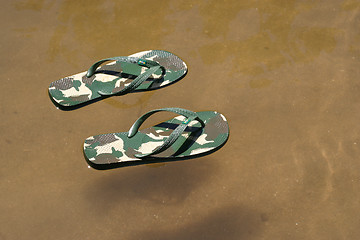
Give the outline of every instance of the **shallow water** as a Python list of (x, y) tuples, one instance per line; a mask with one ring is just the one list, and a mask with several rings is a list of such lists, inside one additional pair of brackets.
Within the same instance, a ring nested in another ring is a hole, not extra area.
[[(0, 239), (207, 239), (358, 239), (360, 235), (360, 172), (360, 125), (360, 84), (358, 79), (360, 74), (360, 2), (355, 0), (297, 1), (222, 0), (192, 1), (185, 0), (152, 2), (140, 0), (124, 1), (80, 1), (19, 0), (15, 1), (1, 1), (0, 76), (1, 147), (0, 192)], [(163, 164), (145, 165), (102, 171), (88, 168), (82, 152), (83, 141), (90, 135), (126, 131), (137, 117), (151, 109), (175, 106), (197, 111), (216, 110), (224, 114), (229, 121), (231, 134), (229, 141), (222, 149), (208, 156), (196, 159)], [(186, 77), (177, 83), (156, 91), (112, 97), (73, 111), (61, 111), (54, 106), (48, 97), (47, 88), (52, 81), (85, 70), (97, 60), (108, 57), (126, 55), (149, 49), (162, 49), (175, 53), (187, 63), (189, 71)]]

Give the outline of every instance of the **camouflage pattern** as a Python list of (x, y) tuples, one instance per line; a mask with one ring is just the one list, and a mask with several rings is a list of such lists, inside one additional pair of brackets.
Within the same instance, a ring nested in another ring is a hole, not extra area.
[[(107, 64), (100, 66), (92, 77), (87, 78), (86, 75), (87, 71), (82, 72), (71, 76), (60, 79), (51, 83), (49, 88), (49, 92), (54, 101), (62, 106), (72, 106), (83, 103), (87, 101), (101, 97), (98, 91), (115, 94), (131, 83), (133, 79), (148, 69), (137, 64), (128, 63), (116, 61), (112, 61)], [(167, 85), (176, 81), (186, 74), (187, 70), (187, 66), (180, 58), (169, 52), (160, 50), (148, 50), (131, 55), (128, 57), (135, 57), (155, 61), (164, 67), (166, 71), (164, 75), (161, 77), (162, 73), (160, 69), (157, 71), (136, 89), (136, 91), (149, 90), (153, 90)]]
[[(84, 153), (89, 164), (94, 167), (101, 165), (105, 165), (143, 161), (143, 163), (152, 158), (139, 159), (134, 156), (136, 154), (145, 154), (153, 152), (155, 148), (161, 146), (174, 129), (186, 119), (185, 117), (180, 115), (168, 121), (163, 122), (155, 126), (138, 131), (133, 137), (128, 138), (128, 132), (104, 134), (90, 137), (85, 140), (84, 147)], [(200, 123), (195, 120), (191, 122), (176, 142), (163, 152), (153, 156), (154, 159), (179, 158), (193, 156), (215, 150), (223, 145), (229, 137), (229, 129), (227, 121), (223, 115), (219, 113), (211, 111), (197, 112), (198, 117), (206, 124), (203, 129)]]

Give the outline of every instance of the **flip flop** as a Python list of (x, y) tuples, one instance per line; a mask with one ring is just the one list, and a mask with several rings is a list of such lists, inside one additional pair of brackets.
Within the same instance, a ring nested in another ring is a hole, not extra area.
[[(86, 139), (84, 145), (84, 154), (87, 161), (90, 166), (96, 169), (108, 169), (118, 167), (148, 163), (171, 160), (180, 160), (209, 154), (217, 150), (224, 145), (228, 138), (229, 134), (229, 128), (226, 118), (220, 113), (213, 111), (194, 112), (179, 108), (163, 108), (150, 111), (137, 119), (128, 132), (112, 133), (93, 136)], [(144, 121), (153, 114), (162, 111), (166, 111), (175, 113), (180, 115), (170, 120), (161, 123), (146, 129), (139, 130), (139, 128)]]
[[(54, 101), (61, 106), (73, 106), (106, 96), (113, 95), (121, 95), (137, 91), (153, 90), (170, 84), (182, 78), (187, 72), (187, 66), (179, 57), (169, 52), (161, 50), (150, 50), (141, 52), (125, 57), (114, 57), (101, 60), (95, 63), (86, 71), (52, 82), (49, 88), (49, 94)], [(100, 65), (111, 60), (111, 62), (101, 66)]]

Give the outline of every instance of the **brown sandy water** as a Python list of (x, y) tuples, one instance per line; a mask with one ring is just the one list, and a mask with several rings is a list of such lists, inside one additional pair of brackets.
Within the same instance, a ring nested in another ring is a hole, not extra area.
[[(360, 0), (293, 1), (250, 1), (190, 1), (186, 0), (168, 1), (82, 1), (18, 0), (1, 2), (0, 75), (1, 148), (0, 189), (0, 239), (147, 239), (350, 239), (360, 239), (360, 110)], [(157, 165), (128, 167), (106, 171), (89, 169), (81, 152), (84, 138), (96, 134), (126, 131), (137, 117), (151, 109), (175, 106), (197, 111), (216, 110), (224, 114), (229, 121), (231, 134), (229, 141), (221, 150), (203, 158)], [(108, 57), (126, 55), (149, 49), (162, 49), (175, 53), (187, 63), (189, 71), (186, 77), (176, 84), (156, 91), (112, 97), (73, 111), (61, 111), (52, 104), (47, 93), (48, 85), (54, 80), (85, 70), (97, 60)]]

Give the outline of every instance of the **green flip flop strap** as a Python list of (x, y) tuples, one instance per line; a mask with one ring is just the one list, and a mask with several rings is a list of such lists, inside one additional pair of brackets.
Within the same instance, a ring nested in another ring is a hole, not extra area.
[(128, 135), (129, 138), (133, 137), (138, 131), (139, 128), (144, 121), (153, 114), (162, 111), (168, 111), (183, 115), (187, 118), (187, 119), (177, 126), (161, 146), (157, 147), (153, 152), (146, 154), (135, 154), (135, 157), (142, 158), (157, 154), (162, 152), (169, 148), (182, 134), (188, 125), (191, 121), (196, 120), (201, 123), (202, 127), (206, 126), (205, 125), (204, 122), (200, 119), (196, 113), (185, 109), (177, 108), (161, 108), (163, 109), (158, 109), (150, 111), (151, 112), (146, 113), (136, 120), (135, 122), (130, 129)]
[(126, 86), (121, 90), (114, 93), (107, 93), (103, 92), (100, 90), (97, 92), (101, 95), (107, 95), (120, 94), (124, 94), (130, 92), (134, 90), (139, 86), (145, 81), (154, 73), (159, 69), (160, 69), (160, 66), (155, 66), (148, 69), (148, 70), (141, 74), (137, 77), (129, 84)]
[(108, 61), (115, 61), (135, 64), (149, 68), (148, 70), (138, 76), (129, 84), (120, 91), (119, 91), (115, 93), (108, 93), (100, 91), (97, 92), (101, 95), (103, 95), (122, 94), (133, 91), (135, 89), (139, 86), (146, 80), (154, 73), (159, 69), (162, 69), (162, 75), (164, 75), (166, 70), (165, 69), (165, 68), (158, 63), (154, 61), (135, 57), (126, 57), (120, 56), (122, 57), (115, 57), (111, 58), (103, 59), (93, 64), (88, 70), (86, 74), (86, 77), (92, 77), (95, 73), (97, 68), (102, 64)]

